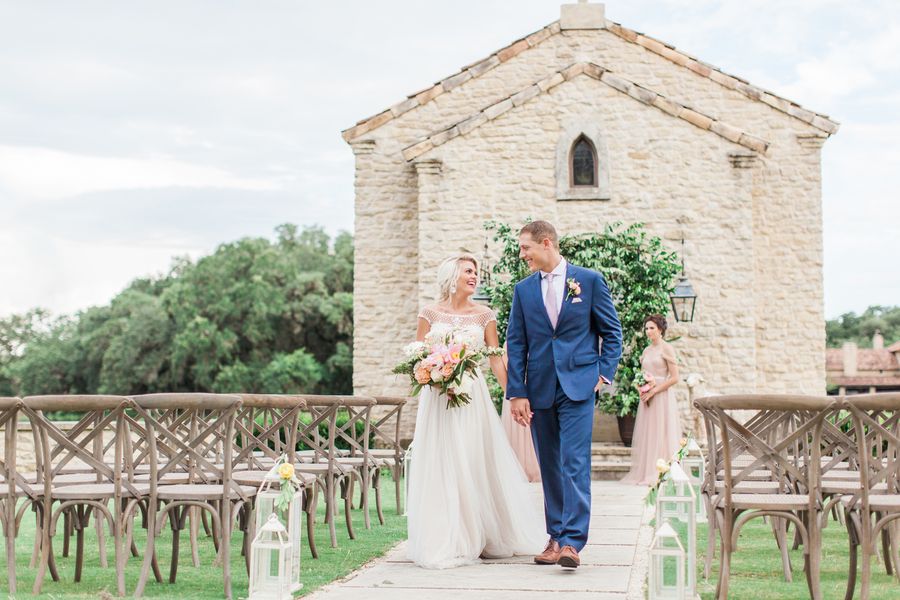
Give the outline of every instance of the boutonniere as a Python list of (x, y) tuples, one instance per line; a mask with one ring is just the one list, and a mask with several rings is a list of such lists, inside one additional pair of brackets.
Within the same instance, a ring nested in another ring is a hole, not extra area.
[(567, 281), (567, 286), (568, 292), (566, 297), (566, 301), (571, 298), (573, 303), (582, 302), (582, 301), (579, 297), (581, 293), (581, 288), (580, 283), (573, 278), (569, 278)]

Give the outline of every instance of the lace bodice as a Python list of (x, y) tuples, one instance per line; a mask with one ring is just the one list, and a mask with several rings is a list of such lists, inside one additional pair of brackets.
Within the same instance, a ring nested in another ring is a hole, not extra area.
[(456, 330), (465, 338), (467, 343), (474, 349), (481, 349), (485, 344), (484, 331), (488, 324), (496, 320), (496, 316), (493, 310), (489, 310), (472, 314), (465, 315), (449, 313), (433, 308), (425, 308), (417, 315), (429, 322), (431, 328), (425, 338), (426, 343), (436, 343), (450, 331)]

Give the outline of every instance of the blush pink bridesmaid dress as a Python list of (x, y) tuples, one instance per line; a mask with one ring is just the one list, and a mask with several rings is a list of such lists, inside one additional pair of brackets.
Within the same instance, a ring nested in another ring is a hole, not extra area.
[[(633, 437), (630, 472), (622, 479), (623, 483), (642, 485), (654, 485), (658, 478), (656, 463), (661, 458), (669, 461), (680, 447), (681, 431), (675, 398), (671, 388), (653, 396), (648, 403), (641, 402), (638, 409)], [(676, 361), (674, 350), (667, 342), (658, 345), (650, 344), (643, 352), (641, 358), (641, 367), (644, 373), (650, 373), (658, 383), (665, 381), (669, 374), (669, 364)]]
[[(522, 426), (515, 422), (510, 413), (510, 402), (504, 398), (501, 413), (501, 421), (510, 444), (529, 481), (533, 483), (541, 481), (540, 469), (535, 450), (530, 426)], [(507, 362), (507, 357), (504, 352), (503, 358), (505, 367)]]

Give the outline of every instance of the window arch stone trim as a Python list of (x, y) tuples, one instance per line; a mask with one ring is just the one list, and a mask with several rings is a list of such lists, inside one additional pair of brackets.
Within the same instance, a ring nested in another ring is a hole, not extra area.
[[(561, 131), (556, 150), (556, 200), (607, 200), (611, 199), (609, 180), (609, 156), (606, 139), (598, 123), (599, 118), (580, 118), (567, 121), (562, 124)], [(595, 186), (572, 186), (571, 159), (571, 152), (576, 141), (583, 136), (593, 145), (595, 153), (595, 167), (596, 177)]]

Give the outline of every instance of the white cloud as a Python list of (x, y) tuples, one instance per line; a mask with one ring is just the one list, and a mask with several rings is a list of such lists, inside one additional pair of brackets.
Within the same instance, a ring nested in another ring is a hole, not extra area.
[(168, 158), (118, 158), (69, 153), (48, 148), (0, 145), (0, 186), (20, 196), (32, 198), (56, 198), (99, 191), (130, 188), (156, 188), (173, 186), (194, 187), (214, 187), (264, 191), (277, 190), (281, 186), (274, 180), (240, 177), (220, 168), (194, 164)]

